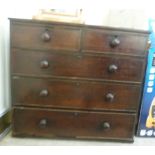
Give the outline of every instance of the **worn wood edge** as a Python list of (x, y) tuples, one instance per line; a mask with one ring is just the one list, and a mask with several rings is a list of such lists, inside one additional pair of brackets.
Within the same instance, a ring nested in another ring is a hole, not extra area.
[(86, 114), (88, 113), (91, 114), (95, 113), (96, 114), (114, 114), (123, 115), (132, 116), (136, 118), (136, 113), (134, 112), (117, 111), (109, 111), (105, 110), (99, 111), (95, 111), (91, 109), (68, 109), (56, 108), (40, 107), (24, 106), (25, 105), (18, 106), (14, 105), (16, 106), (13, 106), (13, 114), (15, 110), (28, 110), (39, 111), (37, 110), (41, 111), (54, 112), (61, 112), (74, 113), (74, 112)]
[(74, 140), (78, 141), (76, 140), (82, 141), (80, 140), (85, 141), (92, 141), (96, 140), (94, 141), (105, 142), (116, 142), (120, 143), (118, 142), (125, 143), (133, 143), (134, 141), (134, 134), (132, 137), (120, 138), (122, 137), (117, 138), (109, 137), (103, 137), (87, 136), (60, 136), (51, 134), (49, 135), (50, 134), (46, 135), (47, 134), (43, 135), (39, 135), (39, 136), (34, 134), (30, 134), (17, 132), (13, 131), (12, 133), (12, 137), (25, 138), (34, 138), (34, 137), (38, 139), (50, 139), (50, 141), (52, 137), (53, 140)]
[[(120, 52), (116, 53), (108, 51), (92, 50), (88, 50), (82, 49), (82, 46), (81, 48), (77, 50), (69, 49), (65, 50), (67, 49), (60, 49), (62, 50), (55, 49), (49, 50), (51, 49), (39, 49), (23, 47), (20, 47), (12, 45), (10, 46), (13, 52), (14, 50), (22, 52), (28, 51), (31, 52), (42, 52), (40, 53), (45, 52), (47, 52), (49, 54), (66, 55), (75, 56), (85, 56), (102, 57), (111, 57), (115, 56), (123, 58), (138, 58), (143, 59), (147, 57), (147, 50), (144, 50), (143, 53), (145, 54), (136, 54), (124, 53)], [(81, 43), (82, 45), (82, 40)]]
[(44, 79), (49, 79), (53, 80), (51, 79), (66, 80), (71, 80), (77, 82), (77, 81), (81, 82), (79, 81), (94, 82), (92, 81), (97, 82), (102, 82), (106, 83), (111, 82), (117, 84), (126, 84), (137, 85), (141, 85), (142, 82), (140, 81), (141, 82), (133, 81), (127, 81), (123, 80), (125, 81), (121, 80), (123, 81), (117, 80), (111, 80), (95, 78), (75, 77), (63, 76), (59, 76), (51, 75), (53, 76), (47, 75), (43, 75), (39, 76), (35, 74), (28, 74), (30, 75), (25, 74), (15, 73), (10, 74), (12, 75), (13, 79), (18, 79), (22, 77), (25, 78), (29, 78)]
[(24, 106), (23, 107), (35, 108), (33, 107), (38, 108), (43, 108), (47, 109), (46, 108), (58, 109), (67, 110), (65, 109), (70, 110), (84, 111), (83, 110), (87, 111), (102, 112), (121, 112), (132, 113), (136, 113), (137, 109), (120, 109), (122, 110), (118, 109), (109, 109), (101, 108), (103, 109), (99, 108), (83, 108), (79, 107), (65, 106), (56, 106), (48, 105), (44, 105), (44, 107), (40, 104), (28, 104), (28, 106), (25, 102), (25, 104), (18, 102), (16, 102), (12, 104), (16, 107)]
[(11, 109), (8, 110), (1, 115), (0, 118), (0, 137), (3, 137), (3, 134), (6, 133), (7, 129), (10, 127), (11, 123)]
[(10, 18), (8, 19), (12, 22), (10, 23), (15, 23), (13, 22), (17, 23), (26, 22), (31, 24), (31, 23), (35, 24), (33, 23), (38, 24), (51, 24), (55, 25), (60, 24), (58, 25), (74, 26), (81, 27), (86, 28), (84, 27), (90, 28), (94, 28), (103, 29), (117, 31), (131, 32), (134, 33), (143, 33), (143, 35), (147, 35), (150, 34), (150, 31), (147, 30), (135, 29), (128, 28), (118, 27), (105, 26), (99, 25), (94, 25), (84, 24), (64, 22), (50, 21), (41, 20), (29, 19), (22, 19), (14, 18)]

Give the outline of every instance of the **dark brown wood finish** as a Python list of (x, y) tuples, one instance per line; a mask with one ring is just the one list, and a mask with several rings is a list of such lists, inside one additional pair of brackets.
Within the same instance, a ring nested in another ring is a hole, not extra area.
[(27, 25), (26, 23), (22, 24), (23, 25), (17, 23), (17, 24), (12, 25), (11, 30), (11, 35), (13, 39), (11, 41), (11, 46), (21, 48), (36, 49), (41, 50), (39, 49), (48, 50), (68, 50), (68, 52), (73, 51), (78, 51), (80, 48), (80, 44), (81, 30), (80, 28), (72, 27), (58, 26), (60, 25), (50, 26), (46, 25), (36, 26), (32, 24), (33, 25)]
[[(75, 55), (57, 54), (53, 54), (50, 52), (38, 52), (40, 51), (35, 52), (29, 51), (27, 52), (19, 50), (13, 50), (12, 53), (13, 57), (12, 62), (13, 73), (16, 74), (32, 75), (41, 76), (58, 76), (77, 77), (88, 78), (113, 80), (128, 81), (142, 82), (143, 78), (143, 73), (145, 65), (144, 60), (136, 57), (134, 57), (130, 59), (128, 57), (112, 56), (103, 56), (81, 55)], [(116, 68), (112, 68), (112, 66), (116, 66)], [(46, 63), (46, 67), (45, 64), (42, 63)]]
[(135, 118), (135, 114), (114, 113), (98, 112), (76, 111), (53, 110), (28, 108), (15, 108), (13, 113), (14, 123), (13, 129), (14, 131), (13, 135), (28, 136), (26, 135), (33, 136), (56, 137), (65, 137), (80, 138), (103, 139), (127, 139), (132, 141), (133, 139), (131, 138), (133, 134), (134, 128)]
[(144, 31), (96, 26), (78, 24), (51, 22), (45, 21), (18, 19), (10, 19), (11, 67), (12, 96), (13, 114), (12, 118), (13, 122), (13, 130), (12, 132), (14, 136), (31, 136), (81, 138), (117, 140), (128, 141), (133, 141), (135, 126), (137, 119), (137, 113), (140, 102), (147, 55), (146, 49), (147, 45), (148, 32)]
[(130, 33), (115, 30), (111, 31), (102, 29), (103, 30), (91, 29), (85, 29), (83, 37), (83, 45), (82, 49), (87, 51), (88, 52), (92, 52), (96, 53), (101, 52), (108, 53), (110, 52), (116, 54), (120, 53), (121, 54), (132, 55), (137, 55), (142, 56), (146, 55), (146, 49), (147, 39), (145, 35), (144, 34)]
[[(37, 106), (41, 106), (40, 107), (44, 106), (48, 107), (65, 108), (86, 109), (99, 110), (106, 110), (129, 111), (135, 111), (137, 110), (140, 97), (140, 87), (136, 85), (118, 84), (102, 82), (95, 82), (79, 81), (73, 80), (75, 81), (65, 80), (53, 80), (22, 78), (13, 78), (13, 105)], [(113, 99), (112, 97), (113, 94)]]

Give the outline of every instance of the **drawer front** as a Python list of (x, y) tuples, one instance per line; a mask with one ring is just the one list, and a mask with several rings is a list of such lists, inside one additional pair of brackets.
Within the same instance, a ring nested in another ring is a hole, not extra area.
[(15, 108), (13, 112), (13, 135), (32, 136), (56, 137), (70, 137), (83, 138), (100, 139), (104, 139), (127, 140), (132, 140), (133, 136), (135, 118), (134, 114), (109, 113), (99, 112), (93, 112), (71, 111), (62, 111), (41, 109), (21, 108)]
[(12, 51), (12, 61), (13, 73), (41, 76), (54, 76), (77, 77), (86, 78), (101, 79), (116, 80), (141, 82), (143, 79), (143, 74), (145, 63), (144, 59), (140, 59), (135, 57), (133, 58), (114, 56), (113, 57), (107, 56), (102, 57), (96, 56), (85, 55), (81, 56), (71, 55), (65, 55), (53, 54), (46, 52), (42, 52)]
[(80, 39), (81, 31), (79, 28), (71, 27), (66, 27), (60, 26), (54, 25), (56, 26), (48, 25), (43, 25), (39, 26), (35, 25), (14, 24), (12, 25), (11, 26), (11, 46), (13, 47), (24, 48), (33, 49), (37, 49), (42, 50), (40, 49), (49, 50), (53, 49), (58, 50), (69, 50), (66, 52), (73, 51), (78, 51), (80, 47)]
[(143, 56), (146, 55), (146, 48), (147, 38), (145, 35), (134, 33), (129, 33), (120, 31), (106, 30), (99, 30), (87, 29), (89, 30), (85, 30), (83, 38), (83, 50), (94, 52), (103, 52), (108, 53), (106, 52), (118, 53), (128, 55), (139, 55)]
[(136, 111), (138, 107), (139, 103), (140, 95), (140, 86), (120, 84), (108, 83), (100, 83), (80, 81), (54, 80), (33, 79), (29, 78), (14, 78), (12, 81), (13, 88), (12, 92), (13, 96), (13, 101), (12, 101), (14, 105), (37, 106), (51, 107), (64, 108), (87, 109), (109, 110), (128, 111)]

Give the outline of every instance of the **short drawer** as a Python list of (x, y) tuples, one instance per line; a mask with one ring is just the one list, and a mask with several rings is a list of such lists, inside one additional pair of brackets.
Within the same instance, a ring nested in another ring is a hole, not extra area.
[(12, 102), (14, 105), (33, 106), (49, 107), (62, 108), (79, 109), (104, 110), (127, 111), (131, 111), (135, 112), (138, 109), (141, 92), (140, 86), (134, 85), (120, 84), (101, 82), (103, 83), (97, 82), (75, 81), (61, 80), (53, 79), (40, 79), (24, 78), (20, 78), (14, 77), (12, 80)]
[(56, 25), (49, 25), (43, 24), (39, 25), (35, 24), (25, 23), (21, 24), (15, 23), (11, 25), (11, 46), (14, 47), (32, 49), (37, 49), (42, 50), (40, 49), (47, 50), (67, 50), (67, 52), (69, 52), (78, 51), (80, 47), (80, 38), (81, 32), (80, 28), (72, 27), (68, 26), (68, 27)]
[(82, 49), (86, 52), (95, 52), (108, 53), (110, 52), (114, 54), (117, 53), (128, 55), (139, 55), (144, 56), (148, 53), (146, 53), (147, 35), (141, 34), (139, 33), (127, 32), (112, 30), (103, 30), (87, 29), (84, 31), (83, 40), (83, 45)]
[(60, 54), (56, 54), (48, 52), (35, 52), (25, 51), (15, 50), (13, 51), (12, 52), (12, 72), (15, 73), (27, 75), (44, 76), (54, 76), (73, 77), (88, 78), (97, 79), (118, 80), (125, 81), (129, 81), (142, 82), (143, 78), (143, 74), (145, 67), (145, 60), (142, 58), (132, 57), (110, 56), (103, 56), (81, 55), (74, 55)]
[(16, 136), (32, 136), (55, 137), (64, 137), (77, 138), (102, 139), (121, 140), (125, 140), (132, 141), (133, 139), (134, 130), (135, 124), (135, 114), (116, 113), (100, 112), (73, 111), (56, 110), (44, 109), (22, 108), (23, 107), (19, 108), (15, 108), (13, 112), (13, 135)]

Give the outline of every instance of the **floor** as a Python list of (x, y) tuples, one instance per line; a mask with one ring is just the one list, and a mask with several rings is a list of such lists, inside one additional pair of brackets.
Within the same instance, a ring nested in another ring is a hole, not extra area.
[(11, 136), (11, 132), (9, 132), (4, 136), (6, 137), (1, 138), (0, 142), (0, 146), (121, 146), (155, 146), (155, 138), (145, 138), (135, 137), (135, 139), (134, 143), (125, 143), (115, 142), (97, 141), (77, 140), (73, 140), (57, 139), (53, 139), (35, 138), (16, 138)]

